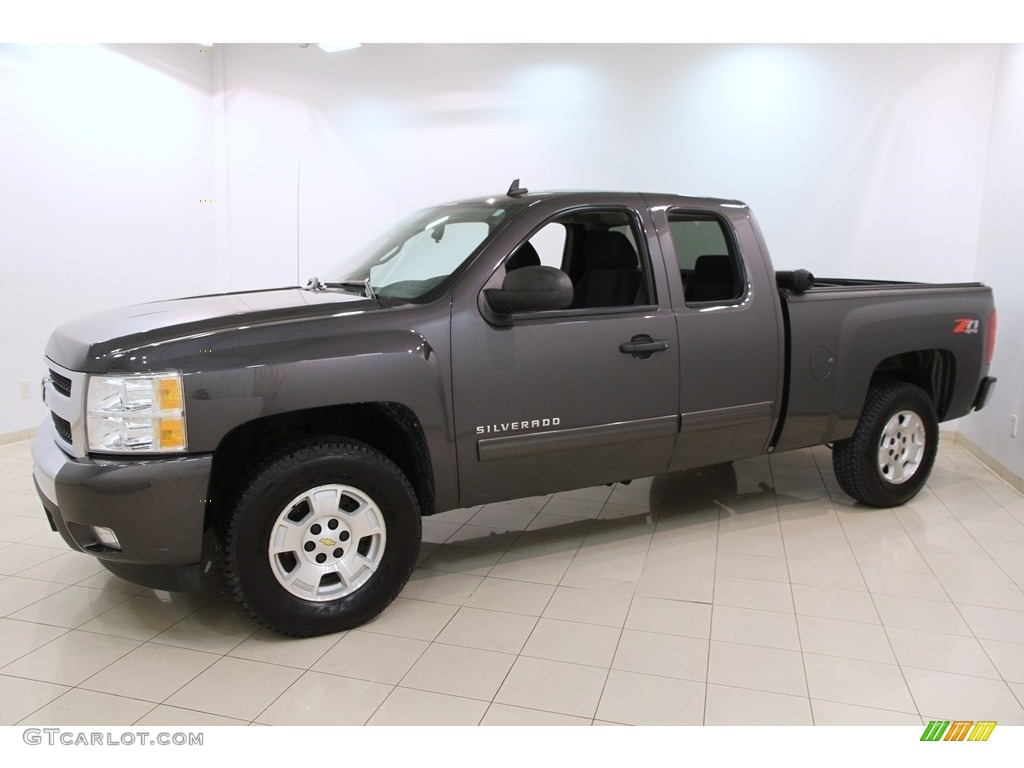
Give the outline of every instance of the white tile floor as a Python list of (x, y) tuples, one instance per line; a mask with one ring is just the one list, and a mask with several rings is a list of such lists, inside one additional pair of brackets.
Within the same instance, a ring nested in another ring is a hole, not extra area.
[(836, 488), (826, 448), (737, 463), (730, 473), (664, 477), (448, 512), (425, 521), (421, 565), (400, 598), (378, 619), (357, 631), (294, 641), (257, 629), (217, 587), (192, 595), (153, 592), (112, 577), (90, 556), (72, 552), (50, 531), (31, 485), (28, 444), (0, 446), (0, 724), (126, 725), (323, 724), (921, 724), (931, 719), (988, 719), (1024, 725), (1024, 499), (953, 442), (946, 441), (926, 491), (903, 509), (877, 510), (855, 506)]

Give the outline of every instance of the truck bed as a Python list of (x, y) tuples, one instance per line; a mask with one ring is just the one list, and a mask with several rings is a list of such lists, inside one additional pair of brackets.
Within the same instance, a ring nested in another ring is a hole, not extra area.
[(774, 450), (788, 450), (847, 438), (853, 433), (869, 388), (875, 382), (898, 369), (911, 372), (911, 378), (933, 395), (940, 422), (966, 415), (975, 403), (977, 383), (985, 361), (993, 302), (991, 289), (979, 283), (936, 284), (839, 278), (815, 279), (813, 287), (802, 293), (779, 290), (786, 331), (786, 398), (773, 443)]

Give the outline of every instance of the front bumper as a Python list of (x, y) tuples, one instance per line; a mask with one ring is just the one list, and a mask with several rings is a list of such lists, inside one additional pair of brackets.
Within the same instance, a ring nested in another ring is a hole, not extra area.
[[(120, 459), (74, 458), (59, 448), (51, 419), (41, 424), (32, 446), (34, 482), (52, 528), (74, 549), (98, 557), (109, 570), (126, 579), (149, 587), (176, 591), (200, 588), (202, 579), (204, 528), (212, 455), (189, 456), (172, 458)], [(105, 545), (95, 533), (96, 528), (113, 530), (120, 549)]]

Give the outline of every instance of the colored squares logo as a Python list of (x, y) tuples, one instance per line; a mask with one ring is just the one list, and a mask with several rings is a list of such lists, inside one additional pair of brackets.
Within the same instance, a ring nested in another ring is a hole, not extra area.
[(930, 721), (921, 737), (920, 741), (987, 741), (997, 723), (996, 721)]

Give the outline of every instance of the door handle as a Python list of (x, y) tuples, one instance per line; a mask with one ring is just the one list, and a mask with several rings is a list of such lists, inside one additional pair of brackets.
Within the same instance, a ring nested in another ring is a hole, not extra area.
[(667, 351), (669, 348), (669, 343), (665, 340), (656, 340), (646, 335), (639, 335), (634, 337), (628, 342), (620, 344), (619, 351), (625, 354), (630, 354), (639, 359), (647, 359), (657, 352)]

